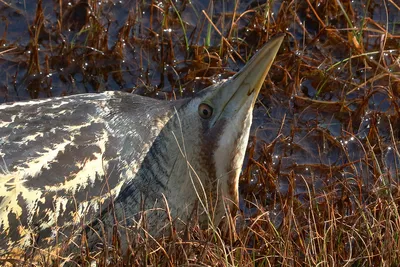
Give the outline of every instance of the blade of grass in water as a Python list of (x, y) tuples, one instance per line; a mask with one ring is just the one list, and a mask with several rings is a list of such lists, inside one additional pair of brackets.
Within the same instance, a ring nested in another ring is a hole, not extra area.
[(190, 50), (189, 49), (189, 46), (187, 37), (185, 25), (181, 17), (172, 0), (170, 2), (174, 10), (177, 15), (179, 21), (182, 29), (183, 35), (185, 42), (186, 51)]
[[(211, 45), (211, 41), (212, 27), (211, 22), (209, 22), (207, 28), (207, 33), (205, 42), (205, 46), (208, 47)], [(210, 17), (212, 21), (214, 10), (213, 1), (211, 1), (210, 4)]]

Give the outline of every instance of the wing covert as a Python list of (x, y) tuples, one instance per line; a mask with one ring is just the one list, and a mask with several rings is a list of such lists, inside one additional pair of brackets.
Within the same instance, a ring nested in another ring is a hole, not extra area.
[[(34, 242), (54, 242), (54, 236), (61, 233), (66, 235), (82, 222), (90, 222), (119, 192), (129, 179), (133, 179), (140, 166), (143, 154), (150, 146), (149, 140), (143, 140), (143, 136), (151, 136), (152, 132), (159, 129), (156, 124), (164, 124), (168, 118), (147, 115), (151, 113), (165, 114), (165, 109), (171, 108), (164, 104), (153, 105), (155, 100), (133, 95), (111, 92), (100, 94), (89, 94), (46, 100), (23, 102), (0, 106), (0, 252), (5, 252), (11, 248), (31, 246)], [(57, 226), (68, 226), (65, 231)]]

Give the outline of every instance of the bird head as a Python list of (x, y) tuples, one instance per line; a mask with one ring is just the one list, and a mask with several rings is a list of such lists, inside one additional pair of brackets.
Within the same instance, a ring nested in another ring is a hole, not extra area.
[[(223, 82), (212, 86), (200, 92), (196, 96), (177, 108), (174, 123), (173, 139), (178, 145), (177, 153), (181, 154), (184, 158), (174, 165), (173, 176), (179, 193), (176, 202), (191, 203), (190, 198), (195, 196), (201, 200), (202, 205), (213, 217), (212, 221), (218, 223), (225, 213), (227, 205), (222, 204), (228, 202), (231, 207), (238, 203), (238, 182), (248, 141), (252, 117), (253, 108), (263, 83), (283, 40), (285, 36), (281, 35), (272, 39), (246, 64), (244, 68), (231, 78)], [(186, 190), (191, 187), (196, 190)]]

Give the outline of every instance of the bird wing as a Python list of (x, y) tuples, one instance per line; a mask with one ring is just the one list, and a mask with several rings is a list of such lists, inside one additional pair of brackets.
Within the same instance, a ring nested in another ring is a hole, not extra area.
[(114, 198), (128, 181), (134, 177), (146, 152), (154, 138), (155, 133), (164, 122), (162, 117), (158, 119), (157, 112), (165, 114), (166, 105), (162, 102), (133, 95), (114, 92), (108, 92), (101, 94), (92, 94), (0, 105), (0, 250), (6, 251), (13, 247), (21, 247), (32, 246), (38, 239), (51, 241), (62, 226), (91, 221), (110, 200)]

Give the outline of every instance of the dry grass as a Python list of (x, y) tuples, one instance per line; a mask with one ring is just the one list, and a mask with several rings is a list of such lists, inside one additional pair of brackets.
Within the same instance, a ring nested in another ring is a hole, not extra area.
[(212, 1), (208, 4), (168, 1), (73, 1), (70, 6), (67, 1), (22, 2), (0, 0), (0, 12), (5, 23), (0, 26), (0, 99), (6, 101), (108, 90), (123, 90), (163, 99), (190, 97), (195, 92), (237, 71), (252, 54), (276, 33), (286, 32), (288, 36), (275, 62), (256, 108), (253, 128), (240, 186), (241, 199), (239, 219), (230, 225), (238, 224), (237, 230), (224, 240), (218, 237), (218, 230), (202, 231), (195, 227), (191, 231), (156, 241), (150, 238), (134, 237), (129, 252), (113, 251), (90, 258), (83, 256), (87, 264), (96, 259), (101, 266), (128, 265), (295, 266), (400, 266), (399, 166), (400, 162), (399, 144), (400, 64), (400, 7), (395, 1), (321, 1), (315, 0), (293, 1)]

